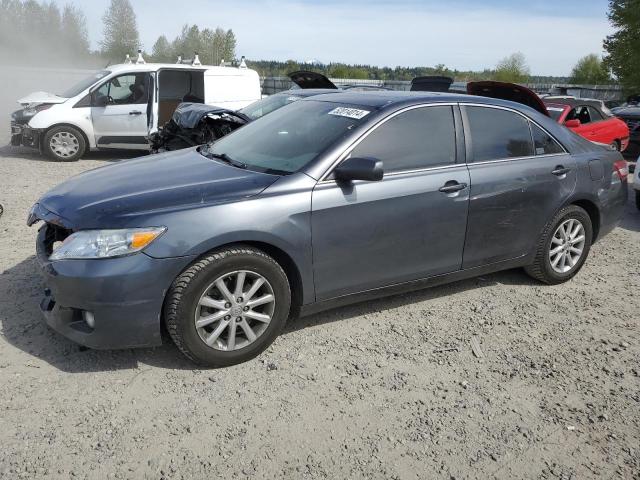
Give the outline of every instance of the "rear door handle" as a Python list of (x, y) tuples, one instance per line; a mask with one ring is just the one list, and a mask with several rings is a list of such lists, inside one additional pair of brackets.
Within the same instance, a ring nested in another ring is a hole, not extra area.
[(140, 111), (131, 111), (130, 110), (129, 115), (140, 115), (143, 113)]
[(559, 176), (566, 175), (571, 170), (570, 168), (566, 168), (560, 165), (561, 166), (556, 166), (556, 167), (551, 173), (554, 175)]
[(447, 182), (441, 187), (439, 189), (440, 192), (448, 194), (457, 192), (466, 188), (468, 184), (464, 183), (459, 183), (455, 181), (451, 181)]

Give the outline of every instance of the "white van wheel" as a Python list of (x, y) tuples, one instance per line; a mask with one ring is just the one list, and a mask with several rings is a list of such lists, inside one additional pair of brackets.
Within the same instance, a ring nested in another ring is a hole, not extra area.
[(52, 160), (65, 162), (76, 161), (85, 153), (86, 144), (84, 137), (80, 131), (75, 128), (67, 126), (59, 126), (51, 129), (47, 132), (43, 140), (43, 149)]

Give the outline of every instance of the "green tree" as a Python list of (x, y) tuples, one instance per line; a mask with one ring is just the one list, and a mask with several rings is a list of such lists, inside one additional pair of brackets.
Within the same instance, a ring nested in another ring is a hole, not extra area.
[(230, 29), (224, 34), (223, 53), (223, 58), (227, 61), (232, 62), (236, 57), (236, 44), (237, 44), (234, 32)]
[(152, 60), (155, 62), (167, 62), (174, 61), (178, 58), (173, 58), (173, 53), (169, 42), (165, 35), (161, 35), (154, 44), (152, 48)]
[(640, 0), (610, 0), (609, 5), (609, 19), (617, 31), (604, 40), (604, 47), (607, 53), (604, 59), (605, 65), (613, 72), (628, 93), (640, 93)]
[(525, 57), (521, 52), (516, 52), (501, 60), (496, 67), (494, 74), (494, 80), (504, 82), (521, 83), (526, 82), (530, 75), (530, 71)]
[(139, 36), (135, 14), (129, 0), (111, 0), (110, 5), (103, 16), (104, 32), (103, 40), (101, 41), (102, 53), (105, 57), (119, 62), (124, 61), (126, 54), (133, 55), (140, 46)]
[(67, 4), (64, 8), (61, 21), (63, 41), (67, 49), (77, 55), (88, 55), (90, 46), (88, 37), (88, 33), (86, 25), (86, 18), (83, 12), (75, 6), (71, 4)]
[(599, 56), (595, 54), (589, 54), (579, 60), (573, 68), (570, 79), (570, 83), (595, 85), (600, 84), (606, 84), (610, 82), (610, 77), (608, 72)]

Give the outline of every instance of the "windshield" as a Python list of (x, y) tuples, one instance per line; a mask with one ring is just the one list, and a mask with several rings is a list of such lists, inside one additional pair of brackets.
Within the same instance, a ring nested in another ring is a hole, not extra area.
[(101, 79), (110, 74), (111, 72), (107, 70), (103, 70), (95, 73), (85, 78), (61, 94), (59, 95), (64, 98), (70, 98), (74, 97), (78, 95)]
[(284, 106), (295, 101), (300, 100), (301, 97), (287, 94), (277, 94), (257, 101), (242, 109), (239, 112), (247, 116), (253, 120), (255, 120)]
[(556, 107), (547, 105), (547, 110), (549, 114), (549, 115), (554, 121), (558, 122), (565, 108), (561, 107)]
[(335, 143), (344, 137), (365, 120), (370, 110), (337, 103), (306, 100), (288, 105), (265, 117), (249, 124), (201, 150), (202, 155), (223, 156), (230, 161), (249, 169), (268, 173), (287, 174), (298, 171)]

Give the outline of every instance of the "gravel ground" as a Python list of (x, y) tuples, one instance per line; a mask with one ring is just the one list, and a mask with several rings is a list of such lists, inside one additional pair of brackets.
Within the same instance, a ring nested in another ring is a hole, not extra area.
[[(43, 192), (73, 174), (108, 163), (110, 158), (96, 155), (74, 164), (51, 164), (26, 150), (0, 147), (0, 201), (6, 209), (0, 220), (0, 446), (0, 478), (257, 478), (640, 478), (640, 214), (630, 202), (622, 225), (594, 247), (583, 271), (570, 283), (553, 287), (537, 284), (520, 271), (511, 271), (335, 310), (290, 323), (283, 335), (259, 359), (227, 369), (199, 370), (183, 358), (172, 344), (153, 349), (100, 352), (82, 349), (48, 329), (41, 320), (38, 305), (42, 284), (33, 255), (36, 231), (25, 226), (26, 211)], [(485, 358), (475, 357), (469, 342), (477, 337)]]

